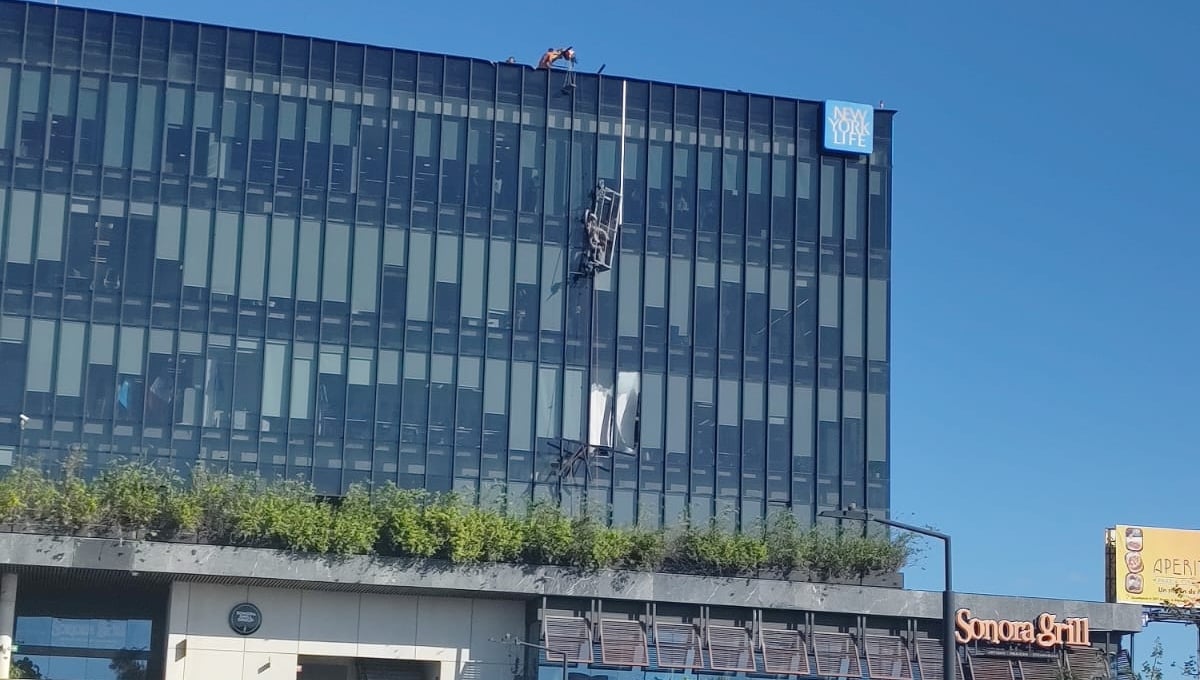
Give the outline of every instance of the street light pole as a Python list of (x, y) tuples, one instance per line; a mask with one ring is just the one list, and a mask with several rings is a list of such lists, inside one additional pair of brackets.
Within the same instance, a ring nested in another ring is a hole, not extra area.
[(852, 504), (846, 509), (838, 511), (827, 510), (819, 513), (820, 517), (873, 522), (941, 540), (944, 544), (944, 587), (942, 600), (943, 608), (943, 652), (944, 680), (955, 680), (956, 672), (956, 651), (954, 633), (954, 598), (952, 580), (952, 562), (951, 539), (949, 535), (932, 530), (880, 517), (858, 508)]
[[(488, 638), (492, 642), (506, 644), (514, 644), (540, 650), (546, 653), (548, 658), (552, 651), (547, 647), (533, 643), (523, 641), (509, 633), (500, 638)], [(562, 654), (562, 680), (568, 680), (568, 659), (567, 655), (564, 651)]]

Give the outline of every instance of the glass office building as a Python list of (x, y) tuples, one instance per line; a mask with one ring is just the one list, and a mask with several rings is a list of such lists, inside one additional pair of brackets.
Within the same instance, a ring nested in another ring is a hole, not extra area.
[[(328, 495), (365, 481), (508, 498), (546, 497), (611, 504), (614, 522), (656, 525), (685, 515), (753, 523), (775, 509), (791, 508), (803, 519), (848, 503), (885, 511), (889, 504), (888, 412), (891, 113), (875, 111), (873, 153), (858, 155), (823, 152), (821, 103), (579, 73), (569, 88), (565, 71), (47, 5), (0, 0), (0, 464), (52, 463), (74, 454), (92, 471), (117, 458), (140, 457), (185, 469), (195, 464), (308, 479)], [(581, 222), (598, 184), (621, 190), (620, 237), (611, 270), (577, 276), (588, 236)]]

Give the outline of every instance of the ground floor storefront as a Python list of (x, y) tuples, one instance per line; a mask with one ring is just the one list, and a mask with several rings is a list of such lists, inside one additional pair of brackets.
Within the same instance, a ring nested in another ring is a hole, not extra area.
[[(0, 534), (0, 568), (4, 585), (0, 606), (0, 651), (10, 653), (14, 677), (77, 680), (676, 680), (779, 678), (852, 678), (856, 680), (944, 680), (940, 594), (865, 586), (608, 572), (586, 573), (487, 564), (472, 568), (361, 558), (319, 558), (255, 549), (8, 534)], [(1141, 626), (1140, 608), (1127, 605), (963, 594), (957, 597), (955, 678), (968, 680), (1120, 680), (1120, 652)]]

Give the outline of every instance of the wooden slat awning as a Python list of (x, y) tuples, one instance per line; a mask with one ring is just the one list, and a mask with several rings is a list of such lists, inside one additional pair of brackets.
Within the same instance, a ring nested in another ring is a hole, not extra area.
[[(922, 680), (944, 680), (943, 646), (939, 639), (921, 638), (916, 641), (917, 657)], [(955, 677), (961, 680), (965, 678), (961, 657), (956, 655)]]
[(807, 646), (799, 631), (782, 629), (763, 629), (759, 630), (765, 669), (768, 674), (810, 675), (810, 668)]
[(755, 672), (757, 669), (753, 643), (749, 632), (746, 628), (737, 626), (723, 626), (709, 625), (707, 631), (710, 665), (713, 670), (740, 672)]
[(1058, 658), (1051, 659), (1019, 659), (1017, 663), (1023, 680), (1062, 680), (1063, 676)]
[(703, 659), (701, 641), (694, 625), (681, 623), (667, 623), (655, 622), (655, 644), (659, 667), (666, 668), (694, 669), (703, 667)]
[(1015, 680), (1012, 661), (1008, 659), (992, 657), (972, 656), (968, 659), (973, 680)]
[(817, 675), (829, 678), (852, 678), (856, 679), (861, 677), (861, 668), (858, 649), (851, 635), (845, 633), (815, 632), (812, 636), (812, 644), (816, 661)]
[(551, 661), (562, 661), (564, 654), (569, 662), (588, 663), (593, 661), (592, 637), (590, 628), (586, 620), (580, 617), (563, 617), (547, 616), (544, 621), (544, 633), (547, 659)]
[(1106, 655), (1103, 650), (1093, 649), (1069, 649), (1066, 658), (1073, 680), (1109, 680), (1111, 673), (1111, 669)]
[(648, 648), (644, 629), (639, 621), (615, 619), (602, 619), (600, 623), (600, 642), (602, 662), (609, 666), (644, 667), (648, 665)]
[(913, 671), (909, 651), (902, 638), (895, 636), (867, 635), (864, 639), (864, 645), (867, 659), (868, 675), (872, 680), (913, 680)]

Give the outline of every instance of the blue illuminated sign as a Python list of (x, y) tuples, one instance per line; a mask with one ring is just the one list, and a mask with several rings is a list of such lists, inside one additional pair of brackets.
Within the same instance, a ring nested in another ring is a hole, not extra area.
[(826, 101), (824, 107), (824, 146), (825, 150), (858, 154), (871, 154), (873, 150), (873, 128), (874, 108), (870, 105), (839, 101)]

